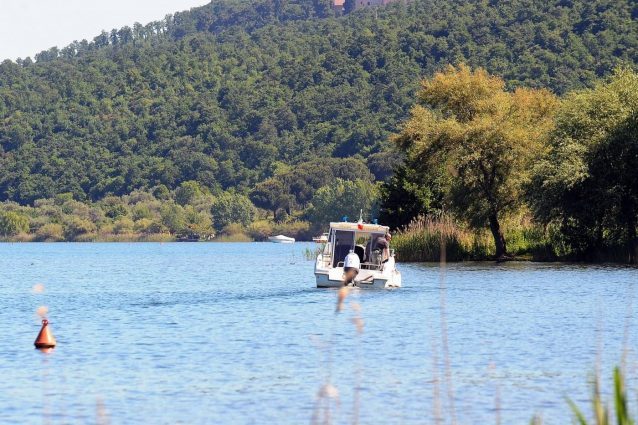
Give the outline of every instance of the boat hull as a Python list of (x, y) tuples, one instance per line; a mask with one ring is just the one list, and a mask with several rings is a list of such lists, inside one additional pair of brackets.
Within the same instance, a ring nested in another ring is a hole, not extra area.
[[(361, 288), (374, 289), (397, 288), (401, 287), (401, 274), (391, 263), (385, 270), (361, 270), (353, 282), (353, 285)], [(319, 288), (338, 288), (343, 286), (343, 267), (336, 267), (328, 269), (315, 269), (316, 285)]]
[(272, 236), (268, 238), (269, 241), (275, 243), (281, 243), (288, 244), (295, 243), (295, 239), (293, 238), (287, 237), (283, 235), (280, 235), (276, 236)]

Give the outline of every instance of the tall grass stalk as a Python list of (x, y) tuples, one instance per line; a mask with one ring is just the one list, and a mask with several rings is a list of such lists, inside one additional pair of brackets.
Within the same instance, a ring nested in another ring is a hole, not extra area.
[(323, 250), (323, 245), (318, 245), (318, 246), (314, 248), (310, 248), (306, 247), (303, 252), (302, 254), (305, 259), (309, 261), (315, 261), (317, 257)]
[(450, 356), (448, 340), (448, 334), (446, 310), (446, 272), (447, 250), (446, 246), (447, 240), (444, 234), (440, 234), (440, 266), (439, 285), (440, 299), (441, 341), (445, 368), (444, 373), (445, 377), (449, 411), (452, 425), (456, 425), (456, 418), (453, 387), (452, 380), (452, 376)]
[[(635, 419), (631, 416), (628, 405), (624, 378), (620, 367), (616, 367), (613, 374), (614, 384), (614, 408), (616, 421), (610, 420), (610, 411), (608, 407), (602, 399), (598, 376), (594, 379), (592, 405), (594, 420), (591, 425), (611, 425), (615, 423), (617, 425), (635, 425)], [(583, 413), (571, 399), (566, 399), (574, 415), (577, 424), (582, 425), (588, 425), (590, 424)]]

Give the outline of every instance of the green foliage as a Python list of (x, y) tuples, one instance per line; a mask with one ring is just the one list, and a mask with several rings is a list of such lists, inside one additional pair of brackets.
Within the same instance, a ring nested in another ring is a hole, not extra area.
[(183, 207), (177, 204), (171, 202), (169, 203), (163, 204), (160, 210), (161, 220), (162, 223), (167, 229), (171, 234), (182, 234), (186, 229), (186, 219)]
[(308, 214), (311, 221), (317, 223), (326, 224), (332, 221), (341, 221), (342, 216), (348, 216), (350, 221), (357, 221), (361, 210), (363, 210), (364, 218), (368, 221), (377, 217), (378, 211), (378, 189), (375, 184), (362, 180), (349, 181), (347, 180), (337, 179), (333, 183), (319, 189), (313, 198), (313, 203)]
[(274, 220), (277, 221), (277, 212), (281, 209), (285, 209), (290, 210), (293, 203), (293, 195), (290, 194), (289, 190), (281, 179), (275, 178), (270, 178), (258, 184), (250, 194), (250, 198), (256, 207), (266, 209), (272, 211)]
[[(407, 154), (411, 164), (417, 164), (418, 179), (445, 184), (443, 190), (448, 204), (457, 214), (478, 229), (488, 224), (493, 235), (497, 258), (508, 254), (500, 223), (505, 215), (517, 212), (522, 204), (522, 193), (525, 182), (529, 179), (529, 168), (543, 149), (544, 138), (553, 125), (553, 112), (557, 105), (557, 99), (546, 90), (517, 89), (513, 92), (504, 91), (505, 84), (500, 78), (491, 76), (483, 69), (472, 70), (464, 65), (451, 67), (422, 82), (423, 89), (418, 95), (421, 102), (412, 109), (411, 118), (402, 125), (401, 133), (393, 139)], [(436, 183), (429, 186), (436, 189)]]
[(183, 206), (191, 203), (197, 198), (203, 195), (203, 191), (200, 185), (197, 181), (187, 181), (180, 184), (180, 186), (176, 189), (175, 194), (175, 200), (178, 204)]
[(294, 209), (305, 209), (312, 200), (318, 190), (323, 187), (332, 183), (335, 179), (352, 180), (359, 180), (371, 182), (373, 177), (363, 161), (355, 158), (346, 159), (334, 158), (326, 158), (301, 164), (293, 169), (289, 168), (281, 170), (274, 176), (257, 185), (250, 194), (250, 198), (257, 207), (272, 211), (275, 223), (285, 221), (292, 213)]
[(116, 219), (113, 225), (113, 233), (120, 235), (132, 233), (134, 228), (134, 221), (127, 217), (123, 216)]
[(556, 120), (556, 129), (553, 134), (547, 155), (536, 164), (534, 178), (528, 190), (528, 198), (537, 219), (544, 223), (556, 225), (569, 249), (577, 255), (591, 260), (597, 259), (618, 247), (622, 260), (635, 262), (638, 254), (637, 228), (638, 224), (638, 73), (621, 68), (608, 81), (597, 84), (594, 88), (569, 94), (563, 101)]
[(191, 203), (181, 206), (172, 198), (160, 201), (148, 192), (136, 191), (128, 195), (120, 197), (109, 196), (95, 203), (73, 201), (72, 196), (64, 194), (51, 199), (41, 199), (36, 201), (33, 207), (19, 205), (12, 202), (0, 203), (0, 225), (4, 225), (12, 231), (0, 235), (11, 240), (82, 241), (101, 240), (105, 241), (156, 240), (162, 241), (180, 237), (186, 237), (203, 240), (211, 239), (214, 235), (210, 210), (210, 196), (203, 193), (193, 199)]
[(217, 241), (224, 242), (251, 242), (252, 240), (249, 235), (246, 234), (244, 226), (238, 223), (230, 223), (221, 230), (221, 237), (216, 238)]
[(57, 223), (47, 223), (42, 226), (37, 230), (36, 235), (36, 240), (41, 241), (60, 241), (64, 239), (64, 231), (63, 226)]
[(29, 219), (26, 217), (16, 212), (7, 211), (7, 212), (0, 211), (0, 235), (5, 237), (12, 236), (16, 235), (20, 233), (27, 233), (29, 230)]
[(153, 189), (153, 196), (158, 199), (162, 200), (169, 199), (170, 197), (170, 191), (165, 185), (161, 184), (160, 184)]
[(214, 226), (216, 230), (221, 231), (227, 226), (233, 224), (238, 224), (243, 227), (247, 227), (251, 222), (254, 216), (255, 212), (254, 206), (246, 196), (230, 192), (225, 192), (214, 198), (211, 208), (211, 213), (214, 219)]
[(420, 161), (410, 159), (398, 167), (390, 179), (382, 183), (380, 190), (381, 205), (379, 215), (380, 222), (394, 229), (401, 228), (408, 225), (415, 217), (441, 213), (443, 208), (445, 177), (440, 169), (429, 169), (427, 173), (420, 171)]
[(83, 219), (79, 217), (75, 216), (71, 216), (64, 224), (64, 231), (63, 229), (64, 239), (72, 241), (77, 239), (81, 236), (87, 234), (92, 233), (96, 231), (96, 225), (89, 220)]
[(249, 236), (255, 240), (260, 241), (266, 240), (270, 236), (274, 234), (273, 225), (270, 221), (266, 220), (256, 220), (248, 227), (247, 232)]
[[(0, 201), (15, 200), (24, 205), (69, 192), (77, 201), (98, 201), (109, 195), (121, 197), (137, 189), (152, 190), (157, 199), (165, 199), (184, 182), (193, 181), (215, 193), (234, 187), (240, 193), (273, 176), (280, 162), (297, 167), (319, 158), (356, 156), (367, 163), (379, 178), (389, 175), (371, 157), (388, 152), (387, 138), (408, 113), (421, 77), (431, 75), (444, 64), (466, 62), (502, 76), (508, 86), (548, 87), (560, 93), (590, 85), (622, 62), (633, 64), (638, 60), (638, 28), (633, 23), (633, 4), (606, 0), (557, 2), (462, 2), (447, 0), (422, 0), (399, 2), (383, 8), (357, 10), (343, 17), (333, 17), (326, 1), (314, 0), (216, 0), (207, 5), (173, 15), (160, 21), (118, 29), (60, 48), (54, 48), (18, 62), (4, 61), (0, 66)], [(303, 187), (293, 192), (301, 209), (311, 201)], [(108, 211), (115, 218), (120, 212)]]
[(310, 240), (313, 236), (311, 223), (306, 221), (294, 220), (296, 221), (290, 221), (283, 223), (277, 223), (273, 228), (272, 234), (277, 235), (282, 234), (291, 237), (295, 238), (297, 240)]
[(208, 239), (215, 234), (212, 219), (210, 213), (207, 211), (199, 211), (190, 205), (185, 208), (186, 232), (186, 236), (197, 235), (204, 239)]
[[(592, 400), (594, 419), (593, 425), (611, 425), (614, 423), (617, 425), (634, 425), (637, 421), (630, 415), (623, 374), (618, 366), (614, 370), (614, 374), (613, 378), (614, 382), (614, 408), (616, 415), (616, 421), (610, 420), (609, 408), (605, 404), (601, 396), (599, 380), (597, 376), (593, 385), (593, 396)], [(576, 422), (580, 425), (588, 425), (589, 423), (583, 413), (571, 399), (566, 399), (574, 415)]]

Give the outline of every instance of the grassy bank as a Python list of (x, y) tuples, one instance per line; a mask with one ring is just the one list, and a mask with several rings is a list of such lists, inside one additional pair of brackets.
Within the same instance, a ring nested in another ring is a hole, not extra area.
[[(479, 261), (494, 260), (495, 250), (492, 234), (486, 229), (473, 229), (447, 216), (441, 217), (419, 217), (395, 234), (391, 244), (396, 251), (398, 260), (404, 262), (436, 262), (441, 260), (441, 247), (445, 246), (447, 261)], [(597, 248), (578, 251), (569, 248), (570, 244), (566, 240), (565, 236), (551, 226), (545, 228), (532, 222), (526, 215), (510, 218), (503, 221), (503, 229), (509, 254), (516, 260), (545, 261), (565, 261), (599, 263), (606, 262), (632, 264), (638, 256), (638, 246), (631, 247), (621, 244), (603, 244)]]
[[(441, 217), (421, 217), (415, 220), (408, 226), (396, 233), (392, 241), (392, 245), (400, 262), (433, 262), (441, 260), (441, 247), (445, 247), (446, 261), (469, 261), (490, 260), (494, 258), (495, 252), (494, 242), (491, 233), (487, 230), (479, 230), (471, 229), (447, 216)], [(553, 260), (557, 258), (542, 229), (534, 225), (528, 220), (523, 218), (509, 220), (504, 227), (508, 251), (519, 259), (538, 260)]]

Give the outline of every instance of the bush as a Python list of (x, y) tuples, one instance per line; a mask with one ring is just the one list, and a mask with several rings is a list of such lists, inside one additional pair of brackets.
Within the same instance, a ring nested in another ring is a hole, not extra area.
[(64, 229), (62, 225), (57, 223), (47, 223), (40, 227), (36, 233), (36, 241), (62, 241), (64, 238)]
[(116, 234), (123, 234), (132, 233), (134, 226), (134, 222), (130, 218), (126, 217), (120, 217), (115, 223), (114, 221), (113, 232)]
[(247, 227), (251, 223), (255, 213), (255, 208), (251, 201), (246, 196), (229, 192), (225, 192), (218, 196), (214, 199), (211, 208), (211, 213), (213, 217), (216, 230), (222, 230), (227, 226), (234, 223), (238, 223), (242, 226)]
[(157, 222), (147, 218), (141, 218), (135, 222), (133, 227), (136, 232), (148, 234), (155, 233), (162, 233), (163, 229), (162, 225)]
[(273, 230), (273, 234), (282, 234), (287, 236), (292, 237), (298, 240), (311, 240), (312, 236), (310, 229), (311, 227), (309, 222), (305, 221), (293, 221), (286, 223), (281, 223), (274, 226)]
[(129, 213), (121, 198), (116, 197), (112, 196), (108, 196), (101, 201), (101, 206), (106, 216), (112, 219), (116, 219), (120, 217), (125, 216)]
[(175, 191), (175, 201), (180, 205), (184, 206), (193, 202), (197, 198), (203, 194), (202, 188), (197, 181), (186, 181), (181, 184)]
[(82, 219), (78, 217), (73, 216), (73, 217), (68, 218), (64, 225), (64, 236), (66, 240), (76, 240), (80, 236), (88, 233), (92, 233), (96, 231), (96, 227), (94, 223), (90, 221)]
[(246, 232), (244, 227), (239, 223), (230, 223), (223, 228), (221, 232), (223, 234), (229, 236), (240, 234), (245, 234)]
[(160, 211), (162, 224), (167, 228), (169, 232), (173, 234), (177, 234), (183, 232), (186, 227), (186, 219), (184, 209), (180, 206), (173, 203), (169, 203), (162, 206)]
[(207, 212), (202, 212), (198, 211), (192, 206), (188, 205), (185, 210), (185, 214), (186, 226), (183, 232), (200, 235), (201, 238), (206, 239), (210, 238), (214, 233), (213, 225), (210, 214)]
[(271, 223), (267, 220), (259, 220), (250, 224), (247, 230), (249, 236), (256, 240), (264, 240), (269, 236), (273, 235), (273, 227)]
[(152, 193), (155, 198), (161, 200), (166, 200), (170, 198), (170, 191), (165, 185), (161, 184), (160, 184), (153, 189)]
[(144, 219), (151, 219), (153, 218), (153, 214), (150, 209), (148, 205), (144, 204), (138, 204), (133, 207), (132, 214), (133, 219), (137, 221), (137, 220)]
[(0, 235), (5, 237), (12, 236), (16, 235), (20, 233), (27, 233), (29, 230), (29, 220), (27, 217), (16, 212), (12, 212), (0, 211)]

